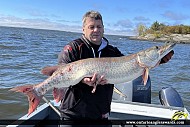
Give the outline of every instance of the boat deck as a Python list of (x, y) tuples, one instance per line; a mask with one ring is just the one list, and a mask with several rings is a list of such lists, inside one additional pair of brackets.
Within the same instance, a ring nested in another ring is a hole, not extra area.
[[(183, 115), (178, 118), (181, 119), (190, 119), (190, 117), (189, 112), (185, 109), (187, 108), (177, 107), (168, 107), (160, 105), (148, 104), (134, 102), (118, 101), (113, 101), (111, 105), (111, 112), (109, 118), (110, 122), (115, 125), (112, 126), (115, 127), (129, 127), (134, 126), (134, 122), (138, 124), (134, 127), (140, 126), (138, 127), (153, 126), (156, 124), (160, 124), (158, 122), (167, 120), (170, 123), (172, 118), (176, 112), (182, 112), (187, 115), (187, 117), (183, 116)], [(50, 105), (46, 103), (37, 108), (37, 110), (28, 116), (26, 115), (20, 118), (21, 121), (23, 125), (10, 125), (6, 127), (35, 127), (41, 125), (39, 126), (46, 127), (58, 127), (58, 123), (61, 123), (66, 124), (64, 123), (69, 121), (62, 121), (60, 120), (60, 116), (49, 106)], [(53, 101), (50, 103), (56, 107), (60, 104)], [(152, 124), (148, 125), (147, 126), (145, 122), (157, 122), (157, 123)], [(33, 123), (29, 125), (25, 125), (29, 122)], [(172, 127), (175, 125), (168, 125)], [(160, 125), (160, 127), (163, 127), (163, 125)], [(182, 125), (177, 125), (180, 126)]]

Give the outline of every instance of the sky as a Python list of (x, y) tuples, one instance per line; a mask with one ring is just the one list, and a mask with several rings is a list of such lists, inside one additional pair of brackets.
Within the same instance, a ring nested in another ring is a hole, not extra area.
[(42, 29), (46, 29), (66, 31), (77, 32), (82, 32), (82, 18), (85, 13), (90, 10), (98, 11), (102, 14), (104, 23), (105, 34), (120, 35), (129, 36), (136, 35), (137, 25), (142, 24), (149, 28), (155, 21), (157, 21), (166, 25), (179, 25), (181, 24), (186, 25), (190, 25), (190, 0), (0, 0), (0, 26), (22, 27)]

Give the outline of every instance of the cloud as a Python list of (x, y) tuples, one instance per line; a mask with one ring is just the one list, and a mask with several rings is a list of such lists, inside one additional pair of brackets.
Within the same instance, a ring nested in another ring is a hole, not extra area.
[(133, 28), (133, 23), (128, 19), (124, 19), (126, 20), (120, 20), (116, 22), (118, 23), (114, 24), (114, 27), (116, 27), (124, 29)]
[(26, 15), (33, 18), (44, 18), (57, 19), (61, 19), (62, 17), (56, 14), (53, 14), (43, 10), (41, 9), (43, 8), (39, 9), (32, 7), (27, 7), (29, 6), (26, 7), (18, 8), (15, 10), (19, 12), (18, 13)]
[(163, 14), (162, 15), (162, 16), (168, 19), (176, 21), (181, 20), (185, 20), (189, 18), (190, 18), (189, 16), (177, 13), (175, 13), (171, 11), (167, 11)]
[(81, 31), (81, 26), (77, 25), (64, 25), (66, 24), (51, 21), (47, 18), (42, 19), (38, 18), (29, 19), (25, 19), (13, 16), (2, 16), (1, 14), (0, 19), (0, 25), (3, 26), (20, 27), (32, 28), (43, 29), (60, 30), (64, 31), (79, 32)]
[(166, 0), (168, 1), (164, 0), (160, 0), (158, 1), (154, 1), (154, 4), (151, 6), (155, 8), (158, 7), (158, 9), (166, 9), (170, 7), (171, 5), (172, 7), (174, 3), (173, 0)]
[(138, 16), (133, 19), (136, 21), (149, 21), (151, 20), (142, 16)]
[(132, 36), (136, 35), (135, 31), (132, 29), (124, 29), (126, 30), (120, 29), (116, 30), (109, 28), (105, 28), (105, 34), (114, 35), (119, 35), (128, 36)]
[(134, 24), (128, 19), (124, 19), (126, 20), (120, 20), (115, 23), (106, 23), (105, 28), (105, 34), (118, 35), (131, 36), (136, 34), (134, 30)]
[[(0, 14), (0, 26), (20, 27), (27, 28), (43, 29), (58, 30), (63, 31), (76, 32), (81, 33), (82, 31), (82, 26), (81, 21), (76, 21), (59, 20), (53, 21), (48, 18), (22, 18), (14, 16), (10, 16)], [(117, 23), (113, 24), (109, 23), (107, 24), (106, 22), (106, 27), (107, 25), (109, 29), (105, 28), (105, 34), (120, 35), (134, 35), (133, 24), (131, 21), (126, 19), (127, 20), (119, 20)], [(80, 24), (78, 23), (80, 22)]]
[(68, 24), (66, 23), (73, 24), (82, 24), (82, 22), (80, 21), (71, 21), (65, 20), (59, 19), (61, 20), (55, 20), (58, 22), (65, 23)]

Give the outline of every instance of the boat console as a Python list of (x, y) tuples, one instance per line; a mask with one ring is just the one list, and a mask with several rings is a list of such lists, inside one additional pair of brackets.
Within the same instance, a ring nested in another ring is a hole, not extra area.
[(132, 81), (124, 83), (119, 84), (115, 84), (115, 87), (123, 93), (126, 97), (124, 97), (120, 95), (115, 92), (113, 94), (113, 100), (123, 100), (133, 102), (146, 103), (150, 104), (151, 102), (151, 81), (149, 76), (148, 79), (148, 80), (146, 85), (143, 84), (142, 76), (139, 77)]

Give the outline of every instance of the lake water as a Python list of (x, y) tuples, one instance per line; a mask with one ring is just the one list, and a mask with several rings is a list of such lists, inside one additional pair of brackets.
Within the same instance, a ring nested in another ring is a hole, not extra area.
[[(77, 33), (47, 30), (28, 29), (20, 28), (0, 27), (0, 119), (17, 119), (27, 113), (28, 109), (28, 104), (27, 97), (22, 94), (8, 91), (11, 88), (18, 85), (31, 84), (35, 84), (40, 82), (47, 78), (47, 77), (41, 74), (40, 71), (43, 67), (47, 66), (56, 65), (57, 61), (58, 54), (62, 49), (64, 45), (68, 43), (68, 42), (81, 36), (81, 34)], [(150, 75), (152, 83), (152, 104), (160, 104), (158, 96), (158, 92), (164, 87), (171, 86), (176, 89), (181, 96), (183, 101), (186, 108), (190, 111), (190, 49), (190, 45), (186, 44), (177, 44), (174, 49), (175, 53), (171, 61), (166, 64), (160, 66), (151, 70)], [(126, 37), (122, 36), (116, 36), (106, 35), (111, 44), (118, 47), (122, 53), (126, 55), (140, 51), (155, 45), (160, 45), (164, 43), (143, 41), (130, 40)], [(50, 92), (45, 96), (49, 99), (53, 99)]]

